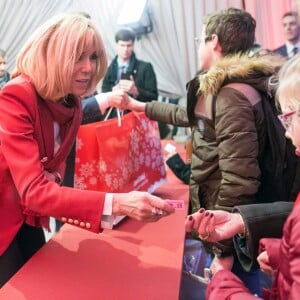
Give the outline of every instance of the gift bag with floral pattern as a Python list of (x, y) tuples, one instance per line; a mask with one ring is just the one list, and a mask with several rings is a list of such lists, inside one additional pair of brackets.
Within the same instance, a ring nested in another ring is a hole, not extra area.
[(166, 171), (163, 157), (159, 132), (157, 122), (149, 120), (144, 113), (138, 113), (132, 112), (121, 117), (121, 122), (116, 118), (80, 126), (76, 144), (75, 179), (75, 188), (95, 190), (110, 192), (125, 192), (136, 190), (152, 192), (166, 180)]

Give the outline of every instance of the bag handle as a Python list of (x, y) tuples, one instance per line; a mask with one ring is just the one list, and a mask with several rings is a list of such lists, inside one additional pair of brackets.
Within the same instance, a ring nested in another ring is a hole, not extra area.
[[(118, 127), (121, 127), (122, 125), (122, 119), (124, 114), (123, 111), (118, 108), (115, 108), (117, 113), (118, 123)], [(112, 111), (114, 108), (115, 107), (110, 107), (110, 108), (107, 113), (103, 121), (106, 121), (109, 117), (112, 112)], [(140, 119), (139, 114), (139, 113), (135, 111), (131, 111), (136, 118)]]
[[(118, 125), (120, 128), (122, 124), (121, 120), (123, 116), (123, 111), (120, 111), (120, 109), (116, 108), (117, 115), (118, 121)], [(106, 121), (110, 115), (112, 111), (115, 108), (111, 107), (110, 108), (104, 119), (104, 121)]]

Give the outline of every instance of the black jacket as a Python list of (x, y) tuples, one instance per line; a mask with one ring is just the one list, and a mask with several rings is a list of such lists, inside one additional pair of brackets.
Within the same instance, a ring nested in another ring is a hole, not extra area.
[(184, 182), (185, 184), (189, 184), (190, 180), (191, 171), (190, 164), (186, 164), (182, 159), (178, 153), (175, 154), (166, 160), (166, 162), (169, 167), (173, 172), (177, 178)]
[(279, 47), (272, 51), (275, 53), (279, 54), (284, 57), (288, 57), (288, 55), (286, 45), (283, 45)]
[[(151, 64), (147, 62), (137, 59), (134, 52), (131, 57), (127, 72), (132, 74), (137, 88), (139, 93), (138, 100), (142, 102), (148, 102), (153, 100), (157, 100), (158, 96), (157, 84), (156, 77), (154, 70)], [(113, 86), (117, 84), (118, 80), (117, 78), (118, 70), (117, 55), (113, 60), (109, 66), (106, 74), (103, 80), (102, 87), (102, 92), (107, 92), (112, 91)]]
[(258, 266), (257, 261), (259, 241), (260, 239), (265, 237), (270, 238), (281, 238), (283, 233), (283, 226), (294, 205), (294, 202), (276, 202), (272, 203), (267, 203), (247, 205), (243, 205), (234, 207), (233, 212), (237, 212), (241, 214), (246, 228), (247, 235), (244, 239), (238, 236), (234, 236), (234, 243), (236, 252), (240, 262), (244, 269), (248, 271), (252, 268)]

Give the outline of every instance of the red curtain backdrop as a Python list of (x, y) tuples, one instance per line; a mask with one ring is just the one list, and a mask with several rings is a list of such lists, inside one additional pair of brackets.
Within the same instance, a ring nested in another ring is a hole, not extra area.
[(296, 9), (295, 8), (294, 0), (244, 0), (245, 10), (251, 13), (254, 18), (256, 19), (257, 23), (256, 39), (258, 43), (262, 45), (262, 47), (272, 50), (283, 44), (285, 41), (282, 30), (281, 19), (283, 14), (288, 11)]

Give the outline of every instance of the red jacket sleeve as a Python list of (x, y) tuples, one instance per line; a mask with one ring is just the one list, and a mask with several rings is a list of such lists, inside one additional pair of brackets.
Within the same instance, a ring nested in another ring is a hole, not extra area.
[(270, 265), (274, 270), (278, 269), (279, 263), (279, 251), (280, 247), (281, 239), (273, 238), (264, 238), (260, 240), (259, 245), (259, 253), (264, 252), (262, 251), (267, 251), (269, 258)]
[(207, 287), (206, 296), (206, 300), (220, 299), (233, 300), (241, 300), (239, 299), (248, 300), (253, 300), (258, 298), (251, 294), (249, 290), (246, 288), (241, 280), (231, 272), (227, 270), (223, 270), (216, 273), (211, 282)]

